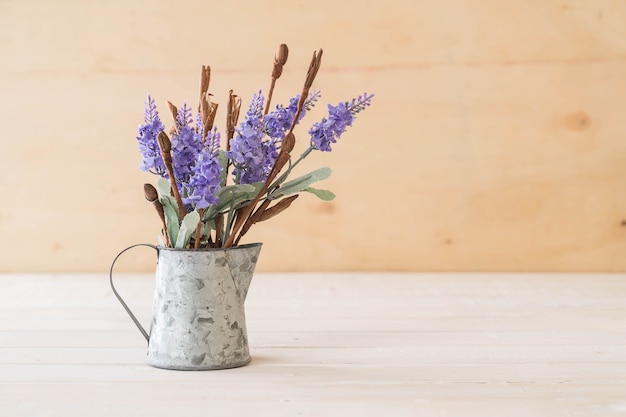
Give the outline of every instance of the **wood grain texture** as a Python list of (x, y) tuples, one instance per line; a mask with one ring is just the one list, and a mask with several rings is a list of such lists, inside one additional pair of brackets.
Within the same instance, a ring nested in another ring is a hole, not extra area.
[[(252, 361), (247, 367), (224, 371), (186, 372), (160, 370), (145, 365), (147, 345), (109, 289), (106, 275), (0, 274), (0, 414), (15, 417), (142, 415), (159, 416), (179, 415), (288, 416), (503, 416), (619, 416), (626, 411), (626, 324), (623, 299), (626, 294), (626, 281), (622, 275), (598, 274), (256, 274), (245, 306)], [(149, 322), (154, 278), (150, 275), (119, 274), (116, 278), (117, 288), (144, 324)]]
[[(247, 102), (255, 91), (268, 88), (274, 50), (282, 41), (290, 45), (290, 57), (275, 95), (282, 102), (299, 90), (312, 51), (322, 46), (325, 58), (315, 86), (323, 92), (322, 104), (306, 118), (310, 124), (323, 116), (326, 102), (335, 103), (366, 91), (376, 93), (375, 104), (360, 117), (331, 154), (314, 155), (301, 169), (330, 165), (334, 175), (323, 184), (339, 196), (330, 205), (302, 197), (286, 213), (252, 229), (246, 242), (264, 241), (260, 271), (413, 270), (626, 271), (626, 125), (623, 120), (626, 103), (626, 4), (616, 1), (419, 1), (370, 2), (321, 0), (314, 2), (214, 2), (134, 1), (82, 2), (74, 0), (0, 0), (0, 124), (2, 128), (0, 230), (4, 247), (0, 271), (103, 271), (117, 251), (135, 242), (155, 242), (160, 223), (142, 197), (142, 184), (155, 178), (139, 171), (135, 136), (146, 94), (151, 92), (166, 115), (166, 100), (196, 102), (200, 65), (209, 64), (213, 70), (211, 90), (221, 106), (216, 121), (223, 130), (225, 101), (230, 87)], [(126, 271), (152, 271), (152, 255), (136, 253), (119, 266)], [(299, 151), (306, 145), (308, 124), (296, 131)]]

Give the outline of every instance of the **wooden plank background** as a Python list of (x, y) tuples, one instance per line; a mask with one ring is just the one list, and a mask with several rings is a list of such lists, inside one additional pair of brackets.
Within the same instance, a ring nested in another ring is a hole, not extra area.
[[(199, 67), (208, 63), (213, 69), (211, 92), (221, 104), (231, 87), (247, 102), (256, 89), (267, 89), (275, 47), (283, 42), (290, 46), (290, 57), (275, 97), (282, 102), (299, 91), (312, 51), (324, 47), (324, 61), (315, 86), (323, 92), (322, 103), (306, 118), (309, 124), (323, 116), (326, 102), (336, 103), (366, 91), (376, 93), (375, 104), (361, 115), (331, 154), (315, 154), (302, 169), (330, 165), (335, 173), (324, 185), (339, 196), (328, 205), (305, 195), (287, 212), (253, 231), (247, 241), (264, 241), (260, 271), (403, 270), (625, 271), (626, 259), (626, 3), (616, 0), (425, 1), (301, 1), (279, 2), (155, 1), (0, 0), (0, 193), (0, 271), (100, 271), (106, 269), (114, 254), (136, 241), (155, 243), (159, 222), (142, 197), (142, 184), (155, 178), (137, 170), (139, 159), (135, 138), (147, 92), (153, 94), (164, 113), (166, 101), (196, 103)], [(146, 250), (125, 257), (120, 270), (150, 271), (154, 257)], [(297, 131), (301, 147), (306, 145), (306, 126)], [(217, 121), (223, 127), (223, 105)]]

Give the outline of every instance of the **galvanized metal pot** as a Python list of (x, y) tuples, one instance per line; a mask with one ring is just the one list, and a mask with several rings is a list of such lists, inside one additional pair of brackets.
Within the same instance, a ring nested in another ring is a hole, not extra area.
[(158, 254), (151, 326), (150, 333), (146, 332), (113, 286), (112, 272), (117, 256), (111, 268), (110, 280), (112, 289), (119, 300), (148, 342), (147, 363), (158, 368), (182, 370), (207, 370), (231, 368), (242, 366), (250, 362), (244, 304), (262, 244), (258, 243), (223, 249), (194, 250), (165, 248), (146, 245), (154, 248)]

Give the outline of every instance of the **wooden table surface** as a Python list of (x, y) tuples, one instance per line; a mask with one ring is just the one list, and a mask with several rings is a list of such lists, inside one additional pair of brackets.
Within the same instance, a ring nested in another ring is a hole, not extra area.
[[(618, 274), (257, 274), (251, 286), (246, 309), (252, 364), (233, 370), (193, 372), (160, 370), (145, 365), (146, 343), (111, 293), (106, 275), (41, 274), (37, 275), (0, 274), (0, 416), (354, 416), (569, 416), (601, 416), (626, 415), (626, 276)], [(149, 319), (153, 285), (151, 275), (117, 275), (118, 289), (145, 324)]]

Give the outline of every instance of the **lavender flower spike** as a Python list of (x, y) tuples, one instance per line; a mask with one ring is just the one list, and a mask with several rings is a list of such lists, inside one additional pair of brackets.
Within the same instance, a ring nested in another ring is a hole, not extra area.
[(169, 178), (163, 161), (158, 144), (157, 139), (158, 134), (166, 128), (161, 121), (158, 112), (155, 101), (148, 94), (144, 115), (144, 124), (138, 126), (139, 135), (137, 138), (139, 150), (142, 157), (139, 168), (143, 171), (147, 171), (165, 178)]
[(264, 181), (267, 177), (271, 163), (267, 157), (267, 146), (263, 142), (264, 133), (263, 112), (263, 106), (264, 98), (260, 91), (254, 95), (245, 118), (238, 128), (235, 135), (230, 143), (230, 150), (227, 155), (233, 162), (234, 168), (233, 173), (235, 177), (235, 182), (239, 184), (250, 184), (255, 182)]
[(323, 118), (321, 121), (314, 124), (309, 131), (311, 138), (311, 145), (314, 149), (326, 152), (331, 152), (331, 143), (335, 143), (340, 137), (347, 127), (351, 126), (356, 114), (360, 112), (370, 105), (374, 95), (369, 95), (366, 93), (350, 102), (341, 102), (336, 106), (328, 105), (328, 118)]
[(194, 173), (189, 182), (188, 187), (189, 192), (188, 196), (183, 202), (195, 208), (206, 208), (218, 202), (217, 193), (221, 187), (221, 165), (218, 158), (218, 154), (220, 143), (220, 135), (215, 127), (213, 131), (208, 133), (206, 140), (206, 144), (200, 152), (194, 169)]
[[(296, 113), (300, 96), (299, 94), (290, 99), (289, 107), (285, 107), (281, 105), (277, 105), (275, 110), (267, 114), (264, 121), (265, 125), (265, 130), (268, 136), (272, 138), (282, 140), (285, 135), (287, 130), (290, 128)], [(300, 114), (298, 122), (305, 116), (306, 112), (310, 110), (313, 107), (320, 96), (320, 91), (316, 91), (309, 94)]]
[(201, 136), (193, 126), (192, 109), (185, 104), (179, 109), (176, 121), (176, 131), (172, 136), (171, 142), (172, 144), (172, 158), (174, 170), (174, 174), (179, 184), (187, 184), (193, 173), (193, 168), (196, 160), (203, 146)]

